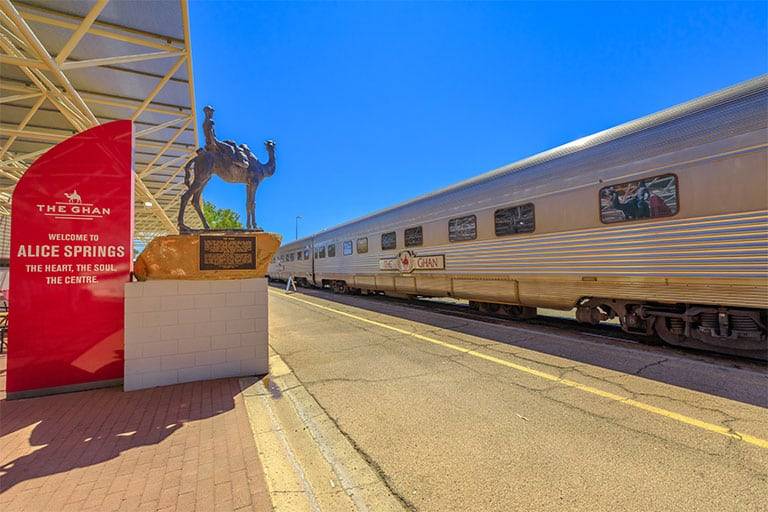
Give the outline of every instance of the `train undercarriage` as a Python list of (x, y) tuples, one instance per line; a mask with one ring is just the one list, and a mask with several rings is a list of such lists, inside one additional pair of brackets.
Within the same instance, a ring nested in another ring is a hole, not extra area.
[(768, 312), (754, 309), (687, 304), (642, 303), (614, 299), (588, 298), (581, 300), (576, 309), (576, 318), (579, 322), (593, 325), (601, 321), (618, 317), (622, 328), (626, 332), (650, 336), (657, 336), (669, 345), (707, 350), (722, 353), (764, 359), (768, 359)]
[[(768, 310), (688, 304), (671, 304), (588, 297), (579, 301), (575, 311), (575, 318), (580, 323), (594, 325), (613, 319), (618, 319), (623, 331), (644, 336), (649, 344), (663, 342), (669, 345), (763, 360), (768, 360)], [(537, 307), (475, 301), (469, 300), (469, 307), (477, 312), (500, 317), (521, 320), (531, 319), (537, 316)], [(323, 286), (341, 294), (380, 293), (351, 287), (344, 281), (324, 281)], [(415, 300), (416, 296), (386, 293), (386, 295)], [(299, 285), (311, 286), (310, 282), (300, 282)]]

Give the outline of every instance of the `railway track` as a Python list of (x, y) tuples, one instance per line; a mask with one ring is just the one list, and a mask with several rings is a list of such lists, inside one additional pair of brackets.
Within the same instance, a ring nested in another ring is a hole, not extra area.
[[(394, 304), (428, 312), (491, 324), (511, 326), (516, 328), (541, 327), (562, 335), (575, 335), (586, 336), (598, 343), (631, 346), (636, 349), (687, 358), (733, 368), (765, 371), (767, 365), (763, 360), (726, 354), (722, 354), (690, 348), (676, 347), (668, 345), (658, 338), (632, 334), (623, 331), (617, 322), (603, 322), (594, 326), (577, 322), (574, 318), (567, 318), (568, 312), (549, 310), (530, 319), (513, 319), (498, 315), (474, 311), (469, 307), (468, 303), (451, 299), (405, 299), (379, 294), (353, 296), (358, 300), (365, 300), (375, 303)], [(353, 297), (318, 288), (299, 288), (304, 293), (335, 300), (345, 297)], [(559, 312), (564, 316), (556, 316)], [(277, 284), (276, 288), (283, 288)]]

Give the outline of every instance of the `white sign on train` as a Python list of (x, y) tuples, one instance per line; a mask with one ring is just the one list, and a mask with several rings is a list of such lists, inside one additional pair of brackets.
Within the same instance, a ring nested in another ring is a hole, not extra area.
[(402, 251), (396, 258), (383, 258), (379, 260), (379, 269), (383, 270), (398, 271), (404, 273), (409, 273), (415, 270), (441, 270), (445, 268), (445, 260), (444, 255), (428, 255), (418, 256), (410, 251)]

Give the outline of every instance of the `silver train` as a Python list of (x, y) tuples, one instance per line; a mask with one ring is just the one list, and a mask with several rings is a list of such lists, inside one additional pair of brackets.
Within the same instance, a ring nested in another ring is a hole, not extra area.
[(291, 275), (300, 284), (333, 288), (336, 292), (381, 293), (398, 296), (451, 297), (470, 300), (470, 306), (484, 312), (519, 318), (535, 316), (537, 308), (576, 309), (577, 321), (592, 324), (618, 317), (623, 330), (659, 338), (670, 344), (759, 358), (767, 358), (768, 290), (768, 74), (660, 112), (575, 141), (424, 196), (397, 205), (282, 246), (269, 266), (268, 277), (285, 281)]

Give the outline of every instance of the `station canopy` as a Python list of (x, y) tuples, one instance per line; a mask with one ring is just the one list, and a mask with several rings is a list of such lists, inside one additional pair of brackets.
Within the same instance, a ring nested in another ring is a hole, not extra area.
[[(184, 166), (198, 146), (188, 8), (187, 1), (139, 2), (116, 0), (58, 0), (21, 2), (0, 0), (0, 215), (1, 257), (7, 257), (9, 240), (8, 230), (13, 188), (28, 167), (37, 157), (62, 140), (99, 124), (121, 119), (133, 119), (135, 136), (134, 168), (136, 173), (135, 238), (140, 245), (157, 235), (177, 232), (176, 221), (179, 199), (184, 189)], [(190, 226), (199, 221), (196, 215), (188, 215)]]

